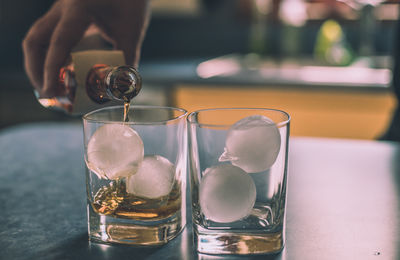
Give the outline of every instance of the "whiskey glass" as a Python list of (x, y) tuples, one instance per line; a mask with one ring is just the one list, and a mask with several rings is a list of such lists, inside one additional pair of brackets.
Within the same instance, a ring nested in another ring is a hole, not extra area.
[(280, 110), (257, 108), (222, 108), (200, 110), (190, 113), (187, 118), (189, 131), (189, 160), (194, 241), (194, 245), (198, 252), (208, 254), (236, 254), (241, 255), (278, 253), (283, 249), (285, 241), (285, 210), (290, 116), (285, 112)]
[(129, 111), (130, 122), (123, 122), (124, 106), (114, 106), (93, 111), (83, 116), (84, 140), (84, 155), (86, 171), (88, 232), (90, 241), (104, 243), (118, 243), (149, 246), (165, 244), (179, 234), (186, 224), (185, 202), (186, 198), (187, 128), (185, 119), (187, 112), (182, 109), (170, 107), (144, 106), (132, 106)]

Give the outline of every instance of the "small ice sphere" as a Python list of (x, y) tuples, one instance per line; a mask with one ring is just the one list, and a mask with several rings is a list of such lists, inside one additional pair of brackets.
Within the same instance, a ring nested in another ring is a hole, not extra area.
[(144, 156), (144, 148), (142, 140), (136, 131), (127, 125), (119, 124), (106, 124), (97, 129), (88, 142), (87, 151), (87, 165), (89, 169), (95, 173), (101, 178), (106, 178), (111, 180), (115, 180), (121, 177), (128, 177), (131, 175), (135, 174)]
[(255, 203), (256, 197), (256, 187), (250, 175), (238, 167), (228, 164), (222, 164), (205, 169), (205, 171), (199, 187), (200, 206), (205, 217), (215, 222), (226, 223), (237, 221), (249, 215)]
[(242, 119), (232, 125), (228, 132), (225, 144), (224, 153), (220, 156), (219, 161), (230, 161), (232, 164), (241, 168), (248, 173), (262, 172), (270, 168), (277, 158), (280, 148), (281, 142), (281, 138), (279, 130), (274, 122), (270, 119), (261, 115), (254, 115)]
[(136, 174), (128, 178), (126, 182), (126, 189), (128, 193), (134, 194), (138, 196), (152, 199), (161, 197), (167, 195), (171, 192), (174, 181), (175, 173), (175, 167), (168, 159), (163, 157), (159, 155), (146, 155), (138, 170)]

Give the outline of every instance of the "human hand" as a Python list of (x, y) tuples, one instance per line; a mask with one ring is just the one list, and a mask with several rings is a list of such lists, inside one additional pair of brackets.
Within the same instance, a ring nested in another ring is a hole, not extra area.
[(112, 43), (115, 49), (123, 50), (126, 63), (130, 65), (137, 66), (140, 56), (140, 50), (147, 26), (150, 14), (149, 9), (148, 0), (57, 0), (48, 12), (34, 23), (28, 32), (23, 42), (24, 62), (26, 72), (31, 82), (41, 97), (53, 97), (59, 95), (65, 91), (57, 88), (58, 75), (61, 68), (65, 63), (69, 56), (71, 51), (84, 35), (88, 28), (96, 27), (104, 38)]

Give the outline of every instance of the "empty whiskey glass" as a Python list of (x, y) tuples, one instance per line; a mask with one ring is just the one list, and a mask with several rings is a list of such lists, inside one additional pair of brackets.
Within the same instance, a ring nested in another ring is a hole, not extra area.
[(285, 234), (285, 212), (289, 127), (290, 117), (286, 112), (270, 109), (230, 108), (200, 110), (190, 113), (187, 119), (189, 126), (189, 154), (194, 242), (198, 252), (209, 254), (263, 254), (280, 252), (284, 248)]

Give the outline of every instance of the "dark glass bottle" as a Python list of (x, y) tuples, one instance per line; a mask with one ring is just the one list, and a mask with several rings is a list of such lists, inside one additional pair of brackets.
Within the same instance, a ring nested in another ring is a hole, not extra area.
[[(76, 66), (72, 62), (60, 70), (58, 87), (65, 94), (50, 98), (42, 98), (37, 95), (38, 101), (45, 107), (60, 110), (72, 114), (83, 114), (108, 103), (113, 100), (125, 102), (128, 102), (138, 94), (141, 89), (142, 82), (139, 73), (134, 67), (125, 65), (123, 66), (113, 66), (105, 64), (96, 64), (92, 65), (86, 74), (85, 79), (77, 80)], [(81, 76), (86, 73), (80, 72)], [(79, 97), (76, 96), (79, 91)]]

